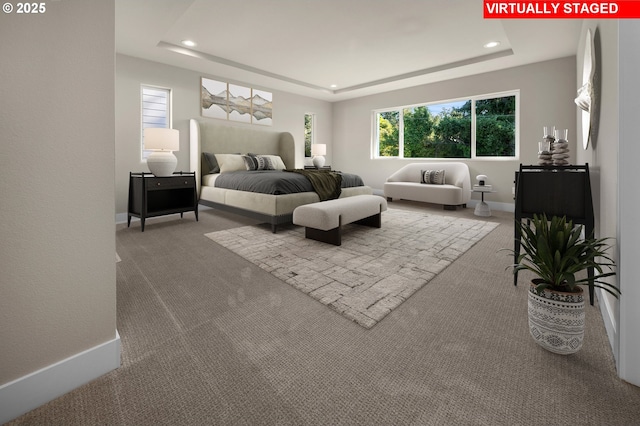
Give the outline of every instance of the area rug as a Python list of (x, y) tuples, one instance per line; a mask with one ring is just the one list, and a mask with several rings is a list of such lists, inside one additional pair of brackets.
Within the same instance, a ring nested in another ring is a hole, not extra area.
[(352, 224), (343, 227), (342, 246), (335, 246), (304, 238), (304, 227), (291, 226), (272, 233), (269, 227), (247, 226), (204, 234), (209, 238), (364, 327), (371, 328), (496, 227), (497, 223), (471, 219), (437, 215), (394, 209), (390, 209), (382, 214), (382, 228), (374, 228)]

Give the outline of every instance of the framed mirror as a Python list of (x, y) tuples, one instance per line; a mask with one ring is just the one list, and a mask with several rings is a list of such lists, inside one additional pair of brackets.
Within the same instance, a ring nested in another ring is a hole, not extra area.
[(574, 103), (581, 109), (581, 121), (583, 144), (583, 149), (587, 149), (591, 135), (595, 99), (594, 96), (594, 76), (596, 69), (593, 35), (591, 29), (587, 30), (584, 49), (582, 77), (582, 86), (578, 89), (578, 93)]

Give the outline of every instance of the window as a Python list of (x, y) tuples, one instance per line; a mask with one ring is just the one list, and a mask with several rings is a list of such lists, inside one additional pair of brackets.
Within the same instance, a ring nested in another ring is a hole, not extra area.
[(141, 91), (141, 159), (145, 161), (151, 151), (144, 150), (144, 129), (154, 127), (171, 128), (171, 89), (142, 85)]
[(517, 108), (519, 91), (499, 94), (487, 95), (453, 101), (417, 105), (374, 111), (375, 125), (373, 158), (395, 157), (404, 158), (513, 158), (518, 156), (518, 119)]
[(304, 117), (304, 124), (305, 146), (305, 157), (311, 157), (311, 146), (314, 141), (314, 137), (315, 115), (308, 113)]

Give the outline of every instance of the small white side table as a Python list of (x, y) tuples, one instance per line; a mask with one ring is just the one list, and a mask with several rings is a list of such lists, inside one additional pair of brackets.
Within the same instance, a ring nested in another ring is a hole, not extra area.
[(495, 193), (498, 191), (491, 190), (487, 190), (479, 189), (475, 188), (471, 192), (481, 193), (481, 202), (478, 203), (475, 208), (474, 213), (477, 216), (489, 217), (492, 215), (491, 210), (488, 204), (484, 200), (484, 193)]

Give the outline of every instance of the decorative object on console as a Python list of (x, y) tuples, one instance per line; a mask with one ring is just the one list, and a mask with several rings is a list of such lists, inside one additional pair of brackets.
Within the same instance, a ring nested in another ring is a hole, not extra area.
[(555, 126), (543, 126), (543, 140), (539, 144), (538, 157), (539, 159), (538, 164), (544, 166), (554, 165), (557, 166), (562, 166), (569, 165), (568, 157), (570, 158), (567, 137), (568, 133), (568, 129), (556, 129)]
[(489, 178), (485, 175), (481, 174), (476, 176), (476, 180), (478, 181), (478, 186), (485, 186), (486, 182), (488, 179)]
[(543, 141), (539, 142), (539, 146), (538, 155), (539, 160), (538, 165), (553, 165), (552, 154), (552, 145), (555, 141), (554, 134), (555, 130), (555, 126), (543, 126)]
[(325, 163), (324, 155), (326, 155), (326, 144), (312, 144), (311, 148), (311, 152), (313, 156), (313, 165), (319, 169), (323, 167)]
[(554, 132), (555, 141), (552, 145), (552, 155), (553, 165), (557, 166), (561, 166), (568, 165), (569, 151), (567, 138), (568, 134), (568, 129), (555, 129)]
[(150, 171), (157, 177), (162, 177), (171, 176), (176, 169), (177, 159), (172, 151), (179, 151), (179, 131), (174, 129), (164, 128), (144, 128), (144, 149), (153, 151), (147, 159), (147, 164)]

